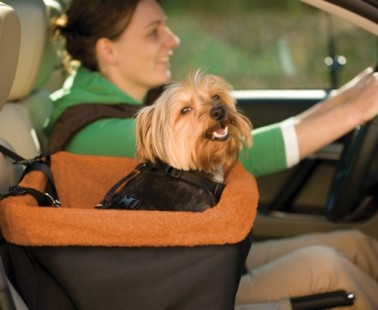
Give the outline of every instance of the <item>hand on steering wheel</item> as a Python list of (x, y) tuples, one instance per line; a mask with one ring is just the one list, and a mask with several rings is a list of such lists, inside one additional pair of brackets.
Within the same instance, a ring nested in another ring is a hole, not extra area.
[(378, 160), (378, 116), (371, 121), (364, 125), (358, 127), (350, 134), (349, 139), (345, 145), (332, 182), (331, 187), (326, 206), (326, 218), (335, 222), (351, 219), (350, 215), (366, 195), (372, 194), (378, 196), (378, 193), (368, 193), (369, 187), (365, 182), (371, 167), (374, 161)]

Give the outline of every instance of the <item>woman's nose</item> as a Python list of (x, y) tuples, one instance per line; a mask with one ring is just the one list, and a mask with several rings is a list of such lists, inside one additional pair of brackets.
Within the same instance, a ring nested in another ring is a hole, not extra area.
[(171, 49), (177, 48), (179, 46), (180, 42), (180, 40), (178, 36), (176, 36), (167, 26), (166, 31), (166, 39), (165, 37), (166, 42), (165, 42), (167, 46)]

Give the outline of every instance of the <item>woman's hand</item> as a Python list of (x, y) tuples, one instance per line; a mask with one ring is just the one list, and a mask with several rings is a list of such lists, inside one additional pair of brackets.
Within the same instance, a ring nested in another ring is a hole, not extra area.
[(350, 104), (355, 112), (360, 118), (357, 125), (362, 124), (372, 119), (378, 115), (378, 72), (372, 72), (359, 81), (359, 82), (354, 88), (356, 91), (354, 95), (346, 104)]

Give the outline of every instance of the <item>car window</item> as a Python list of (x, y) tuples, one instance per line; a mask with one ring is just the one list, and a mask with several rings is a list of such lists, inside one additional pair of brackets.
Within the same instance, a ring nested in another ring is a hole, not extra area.
[(368, 66), (375, 66), (377, 61), (377, 37), (338, 17), (334, 17), (313, 7), (298, 1), (286, 0), (272, 0), (268, 1), (254, 0), (240, 0), (236, 1), (222, 0), (193, 1), (188, 0), (167, 0), (162, 2), (169, 18), (168, 24), (181, 39), (181, 46), (176, 50), (172, 62), (173, 78), (181, 78), (189, 68), (205, 68), (208, 72), (221, 75), (233, 84), (235, 89), (278, 89), (317, 88), (328, 89), (340, 86)]

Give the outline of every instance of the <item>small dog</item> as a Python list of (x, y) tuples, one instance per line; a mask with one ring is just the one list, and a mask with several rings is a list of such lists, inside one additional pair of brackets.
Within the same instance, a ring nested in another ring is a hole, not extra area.
[(199, 70), (181, 82), (171, 83), (153, 105), (141, 109), (136, 117), (136, 132), (137, 156), (142, 162), (132, 174), (128, 176), (124, 187), (114, 194), (110, 203), (104, 208), (121, 209), (129, 209), (187, 211), (202, 211), (214, 206), (219, 200), (224, 186), (225, 170), (230, 167), (236, 161), (243, 146), (250, 146), (252, 141), (251, 134), (252, 126), (248, 118), (237, 111), (234, 98), (231, 93), (231, 86), (218, 76), (203, 74)]

